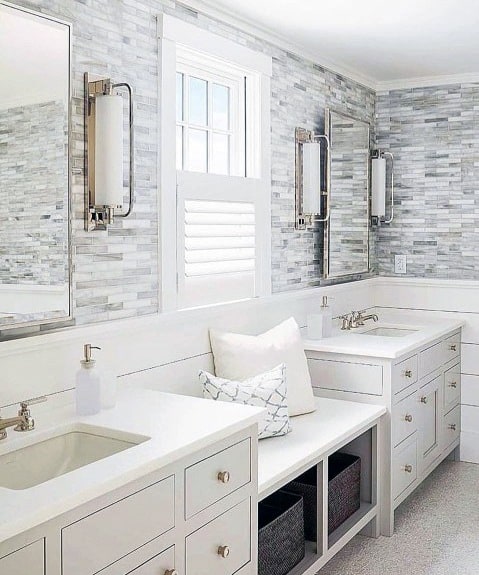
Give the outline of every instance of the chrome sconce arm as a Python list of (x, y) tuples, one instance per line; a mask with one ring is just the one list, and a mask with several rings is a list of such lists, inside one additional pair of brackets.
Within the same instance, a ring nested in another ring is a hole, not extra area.
[[(376, 219), (378, 223), (390, 224), (394, 219), (394, 157), (392, 153), (378, 149), (372, 152), (371, 159), (371, 216)], [(390, 178), (391, 183), (390, 190), (390, 217), (386, 220), (386, 187), (387, 159), (390, 160)]]
[[(87, 72), (84, 76), (85, 138), (85, 191), (84, 226), (86, 231), (106, 230), (116, 217), (126, 218), (131, 214), (134, 202), (135, 174), (134, 169), (134, 105), (132, 89), (128, 83), (114, 83), (109, 79), (91, 80)], [(113, 91), (124, 87), (128, 94), (129, 158), (129, 201), (127, 210), (122, 213), (123, 201), (123, 98)]]
[[(303, 230), (317, 222), (322, 223), (328, 222), (330, 218), (330, 163), (331, 159), (330, 146), (330, 141), (328, 135), (316, 134), (312, 131), (297, 127), (295, 131), (295, 228), (298, 230)], [(313, 144), (318, 146), (317, 152), (318, 154), (313, 163), (307, 166), (312, 173), (307, 175), (305, 172), (305, 160), (304, 147)], [(318, 145), (323, 140), (326, 145), (325, 170), (325, 190), (322, 189), (320, 146)], [(305, 178), (308, 177), (309, 187), (311, 187), (311, 180), (315, 180), (312, 187), (317, 189), (317, 198), (309, 196), (310, 203), (309, 210), (305, 197)], [(325, 201), (325, 216), (321, 218), (322, 210), (321, 204), (323, 197)], [(317, 210), (311, 206), (317, 202)]]

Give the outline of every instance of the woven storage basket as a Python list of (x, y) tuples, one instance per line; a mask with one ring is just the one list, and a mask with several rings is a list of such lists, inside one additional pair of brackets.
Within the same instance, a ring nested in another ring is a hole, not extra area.
[[(360, 506), (360, 485), (361, 461), (359, 457), (341, 453), (335, 453), (329, 457), (328, 470), (329, 487), (328, 485), (328, 532), (331, 533), (357, 510)], [(314, 466), (285, 487), (288, 491), (302, 495), (304, 499), (304, 521), (305, 539), (316, 542), (317, 536), (317, 472)]]
[(285, 575), (305, 557), (304, 522), (303, 517), (303, 498), (299, 495), (280, 490), (258, 503), (258, 522), (259, 526), (258, 537), (258, 575)]

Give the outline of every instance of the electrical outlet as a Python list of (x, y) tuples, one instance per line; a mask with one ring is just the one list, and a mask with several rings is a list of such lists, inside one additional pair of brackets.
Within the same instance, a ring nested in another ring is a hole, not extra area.
[(398, 274), (406, 274), (407, 272), (407, 255), (403, 254), (405, 255), (395, 255), (395, 273)]

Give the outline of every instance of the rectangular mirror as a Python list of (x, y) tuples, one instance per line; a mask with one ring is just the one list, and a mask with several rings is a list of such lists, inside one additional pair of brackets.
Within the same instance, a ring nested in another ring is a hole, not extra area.
[(325, 278), (337, 278), (369, 272), (369, 238), (370, 230), (369, 197), (370, 127), (369, 123), (326, 108), (325, 128), (330, 140), (330, 217), (324, 229), (324, 267), (323, 274)]
[(0, 331), (17, 327), (25, 327), (67, 320), (71, 317), (70, 246), (70, 179), (69, 154), (71, 71), (71, 28), (68, 24), (0, 0), (0, 238)]

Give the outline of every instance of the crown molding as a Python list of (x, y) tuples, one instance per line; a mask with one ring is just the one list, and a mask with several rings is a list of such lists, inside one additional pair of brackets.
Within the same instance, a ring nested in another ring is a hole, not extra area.
[(213, 0), (181, 0), (178, 4), (226, 23), (251, 35), (268, 42), (275, 46), (309, 60), (333, 73), (343, 76), (377, 92), (383, 92), (395, 90), (430, 87), (463, 83), (479, 83), (479, 72), (406, 78), (382, 81), (360, 72), (344, 64), (331, 59), (327, 59), (322, 56), (298, 43), (292, 41), (284, 35), (277, 33), (271, 28), (262, 25), (221, 6)]
[(320, 56), (312, 50), (310, 50), (298, 43), (293, 42), (285, 36), (276, 32), (270, 28), (259, 24), (234, 12), (219, 5), (213, 0), (182, 0), (176, 3), (181, 4), (187, 8), (199, 12), (228, 24), (238, 29), (262, 40), (266, 41), (279, 48), (286, 51), (309, 60), (335, 74), (341, 75), (371, 90), (376, 90), (377, 81), (373, 78), (343, 64)]

